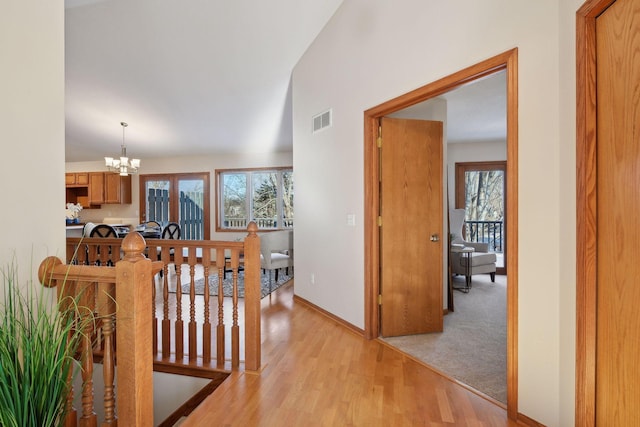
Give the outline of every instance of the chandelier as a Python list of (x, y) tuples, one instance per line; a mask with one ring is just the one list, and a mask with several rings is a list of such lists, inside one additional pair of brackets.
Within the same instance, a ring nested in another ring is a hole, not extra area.
[(129, 125), (122, 121), (121, 124), (123, 133), (121, 150), (121, 154), (119, 158), (105, 157), (105, 164), (109, 171), (120, 174), (121, 176), (125, 176), (137, 173), (140, 166), (140, 159), (129, 159), (126, 154), (125, 137), (125, 128)]

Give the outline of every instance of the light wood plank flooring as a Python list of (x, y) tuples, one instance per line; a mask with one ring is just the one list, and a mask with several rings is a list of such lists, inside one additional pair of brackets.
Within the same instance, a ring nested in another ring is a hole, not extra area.
[(259, 373), (234, 373), (189, 416), (180, 426), (442, 426), (446, 425), (467, 426), (515, 426), (516, 422), (508, 421), (505, 410), (482, 398), (378, 340), (368, 341), (329, 318), (302, 304), (293, 301), (293, 286), (292, 282), (262, 300), (263, 370)]

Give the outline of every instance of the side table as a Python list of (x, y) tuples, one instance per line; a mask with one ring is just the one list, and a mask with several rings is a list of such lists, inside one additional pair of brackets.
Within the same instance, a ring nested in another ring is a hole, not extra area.
[(468, 293), (471, 288), (471, 264), (472, 260), (471, 254), (476, 250), (472, 247), (468, 247), (464, 246), (463, 247), (457, 246), (451, 246), (451, 252), (456, 253), (460, 253), (466, 257), (465, 276), (465, 287), (453, 287), (453, 289)]

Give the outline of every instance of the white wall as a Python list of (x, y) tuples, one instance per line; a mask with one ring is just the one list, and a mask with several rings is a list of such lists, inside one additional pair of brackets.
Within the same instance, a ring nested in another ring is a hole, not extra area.
[(30, 276), (37, 282), (36, 269), (43, 258), (50, 255), (64, 256), (64, 190), (64, 12), (62, 0), (35, 0), (27, 2), (19, 1), (3, 2), (0, 18), (0, 122), (3, 157), (3, 164), (0, 170), (0, 199), (2, 203), (0, 222), (3, 228), (0, 246), (0, 267), (4, 269), (14, 257), (20, 268), (20, 283), (23, 287)]
[(448, 193), (448, 203), (451, 208), (455, 207), (455, 164), (459, 162), (472, 162), (495, 161), (506, 161), (506, 140), (500, 141), (487, 141), (468, 143), (451, 143), (447, 144), (447, 171)]
[[(296, 294), (357, 326), (364, 327), (363, 132), (363, 112), (369, 108), (517, 46), (518, 50), (519, 230), (518, 411), (548, 426), (571, 425), (573, 420), (572, 383), (574, 331), (570, 320), (576, 306), (570, 289), (575, 286), (574, 259), (574, 192), (570, 183), (560, 181), (573, 172), (573, 114), (559, 109), (574, 109), (573, 95), (559, 84), (575, 85), (572, 45), (576, 1), (563, 0), (561, 10), (556, 0), (530, 2), (507, 0), (428, 2), (421, 0), (346, 0), (294, 69), (293, 80), (294, 132), (294, 167), (296, 171)], [(313, 136), (310, 131), (312, 115), (332, 107), (333, 127)], [(356, 214), (356, 228), (346, 227), (346, 213)], [(309, 276), (315, 274), (315, 285), (311, 285)]]
[[(241, 155), (234, 154), (186, 157), (158, 158), (143, 159), (139, 174), (210, 172), (210, 185), (211, 239), (216, 240), (233, 240), (247, 234), (243, 232), (215, 232), (215, 169), (278, 167), (292, 167), (292, 152), (282, 152), (280, 153)], [(139, 218), (139, 175), (132, 175), (132, 204), (122, 205), (105, 204), (99, 209), (86, 209), (80, 212), (81, 221), (101, 222), (106, 218)], [(93, 171), (104, 171), (105, 167), (102, 161), (92, 162), (72, 162), (66, 163), (66, 172)]]

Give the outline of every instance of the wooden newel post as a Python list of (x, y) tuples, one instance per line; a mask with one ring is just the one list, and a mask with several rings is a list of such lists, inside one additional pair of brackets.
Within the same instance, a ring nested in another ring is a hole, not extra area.
[(124, 258), (116, 264), (116, 298), (117, 310), (116, 317), (117, 379), (117, 394), (118, 424), (138, 427), (153, 426), (153, 366), (152, 341), (152, 311), (149, 306), (151, 299), (151, 261), (143, 255), (146, 244), (144, 238), (137, 233), (129, 233), (122, 243)]
[(245, 298), (245, 369), (251, 371), (258, 371), (261, 367), (261, 329), (260, 306), (261, 295), (260, 274), (260, 239), (257, 233), (258, 228), (255, 222), (250, 222), (247, 228), (248, 234), (244, 241)]

